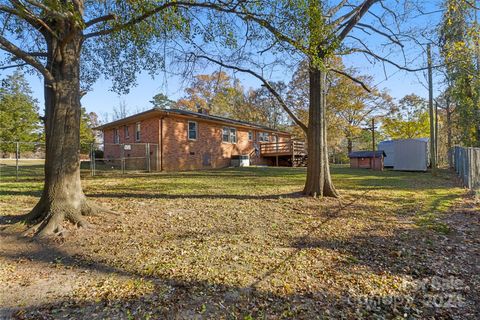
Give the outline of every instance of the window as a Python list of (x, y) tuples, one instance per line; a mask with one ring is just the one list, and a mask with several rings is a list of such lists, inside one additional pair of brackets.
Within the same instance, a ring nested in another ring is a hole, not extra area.
[(249, 141), (253, 141), (253, 133), (254, 132), (250, 131), (248, 133), (248, 139)]
[(197, 122), (189, 121), (188, 124), (188, 139), (191, 140), (196, 140), (197, 138)]
[(136, 141), (140, 141), (141, 137), (141, 124), (139, 121), (137, 124), (136, 122), (135, 131), (135, 139)]
[(222, 141), (225, 142), (229, 142), (229, 129), (228, 127), (224, 127), (222, 130)]
[(269, 142), (269, 137), (268, 133), (264, 132), (259, 132), (258, 134), (258, 138), (260, 142)]
[(118, 128), (114, 128), (114, 142), (115, 144), (119, 144), (120, 143), (120, 139), (119, 132)]
[(234, 128), (230, 128), (230, 142), (233, 143), (237, 143), (237, 130)]
[(129, 128), (127, 124), (125, 127), (124, 125), (124, 135), (125, 139), (128, 139), (129, 137)]
[(235, 128), (227, 127), (223, 127), (222, 132), (222, 142), (238, 143), (237, 142), (237, 129)]

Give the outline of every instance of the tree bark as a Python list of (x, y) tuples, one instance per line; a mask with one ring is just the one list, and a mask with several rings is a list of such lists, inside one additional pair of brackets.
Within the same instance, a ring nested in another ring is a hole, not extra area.
[(329, 168), (327, 141), (326, 118), (325, 116), (326, 112), (326, 72), (315, 66), (311, 65), (309, 72), (310, 105), (309, 108), (309, 122), (307, 135), (308, 145), (308, 155), (307, 174), (305, 186), (303, 192), (307, 195), (315, 197), (320, 197), (324, 196), (337, 197), (338, 195), (332, 183)]
[(350, 154), (352, 152), (353, 148), (353, 142), (351, 137), (347, 135), (347, 153)]
[(35, 224), (31, 229), (36, 235), (43, 236), (61, 234), (63, 222), (67, 220), (79, 226), (86, 226), (83, 216), (94, 213), (94, 208), (88, 204), (82, 189), (80, 177), (80, 118), (81, 112), (80, 97), (80, 54), (82, 43), (82, 37), (81, 30), (76, 30), (65, 25), (65, 32), (63, 40), (51, 37), (47, 39), (47, 47), (48, 51), (47, 66), (54, 78), (53, 82), (45, 81), (45, 122), (46, 144), (45, 177), (43, 193), (39, 201), (32, 211), (27, 215), (27, 221)]

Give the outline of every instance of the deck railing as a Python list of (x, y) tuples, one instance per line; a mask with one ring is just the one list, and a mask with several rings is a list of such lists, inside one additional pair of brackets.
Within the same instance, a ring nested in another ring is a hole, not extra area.
[(288, 155), (306, 155), (306, 146), (304, 141), (294, 140), (282, 142), (262, 143), (260, 145), (260, 155), (263, 156)]

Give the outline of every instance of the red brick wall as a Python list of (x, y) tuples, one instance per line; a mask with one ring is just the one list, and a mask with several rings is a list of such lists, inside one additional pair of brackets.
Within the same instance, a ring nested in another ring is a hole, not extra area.
[[(241, 128), (235, 126), (218, 124), (198, 119), (191, 119), (169, 116), (160, 121), (160, 117), (153, 117), (141, 121), (141, 138), (140, 142), (135, 142), (135, 122), (129, 124), (130, 138), (124, 137), (124, 126), (119, 126), (120, 144), (132, 144), (131, 152), (125, 151), (124, 155), (133, 157), (145, 155), (144, 149), (135, 147), (134, 143), (150, 143), (159, 145), (158, 152), (159, 161), (164, 171), (177, 171), (226, 167), (230, 165), (232, 155), (252, 155), (251, 164), (268, 164), (267, 160), (254, 156), (254, 144), (258, 136), (258, 130)], [(121, 154), (121, 146), (114, 144), (114, 128), (104, 130), (105, 158), (119, 158)], [(237, 144), (222, 142), (222, 127), (232, 127), (237, 129)], [(196, 121), (198, 130), (196, 140), (188, 140), (188, 121)], [(279, 135), (279, 141), (286, 141), (290, 139), (289, 135)], [(254, 136), (252, 141), (248, 140), (248, 131), (253, 131)], [(160, 126), (163, 126), (162, 143), (160, 143)], [(161, 156), (160, 145), (163, 145), (163, 160)], [(159, 164), (154, 169), (161, 170)], [(133, 149), (142, 149), (137, 152)]]
[[(368, 168), (368, 169), (372, 168), (372, 166), (373, 158), (350, 158), (350, 167), (353, 168)], [(374, 167), (375, 170), (383, 170), (383, 164), (384, 160), (382, 156), (381, 158), (375, 158)]]
[[(124, 150), (124, 157), (140, 157), (145, 156), (145, 146), (136, 144), (142, 144), (149, 143), (157, 145), (159, 144), (159, 118), (155, 117), (126, 124), (126, 125), (117, 126), (120, 139), (119, 144), (114, 144), (114, 128), (104, 130), (104, 156), (106, 159), (113, 158), (121, 158), (121, 144), (131, 144), (132, 150)], [(140, 122), (141, 126), (141, 133), (140, 140), (136, 142), (135, 135), (135, 127), (137, 122)], [(128, 126), (129, 130), (129, 136), (125, 137), (125, 126)], [(151, 152), (156, 152), (157, 146), (151, 146)]]

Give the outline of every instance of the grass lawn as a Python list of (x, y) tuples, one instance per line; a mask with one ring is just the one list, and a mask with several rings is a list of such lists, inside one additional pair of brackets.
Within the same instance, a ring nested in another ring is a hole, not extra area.
[(478, 204), (456, 184), (454, 176), (443, 170), (435, 178), (428, 173), (382, 172), (337, 167), (333, 170), (333, 180), (343, 198), (320, 200), (298, 196), (305, 179), (305, 168), (245, 168), (189, 172), (97, 177), (84, 177), (84, 189), (91, 200), (118, 213), (89, 217), (92, 229), (77, 229), (71, 226), (65, 239), (35, 241), (19, 236), (24, 227), (15, 218), (31, 209), (41, 193), (42, 181), (31, 179), (16, 182), (11, 179), (0, 180), (0, 318), (10, 316), (20, 319), (78, 318), (101, 319), (266, 319), (293, 318), (310, 319), (405, 318), (480, 319), (480, 239)]

